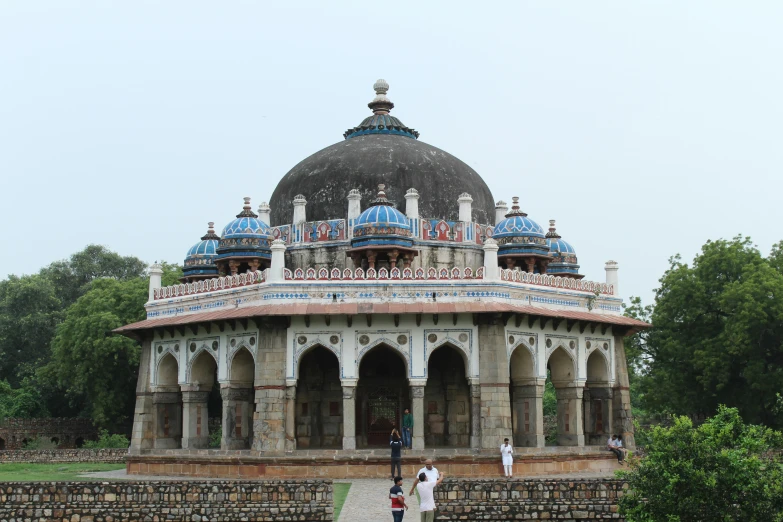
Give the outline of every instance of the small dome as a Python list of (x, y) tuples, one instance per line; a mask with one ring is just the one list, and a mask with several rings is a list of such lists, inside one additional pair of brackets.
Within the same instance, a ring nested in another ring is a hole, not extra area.
[(543, 239), (545, 237), (543, 229), (538, 223), (527, 217), (527, 214), (521, 211), (518, 202), (519, 198), (514, 196), (511, 213), (506, 214), (506, 218), (499, 223), (494, 227), (493, 238), (497, 239), (507, 237), (515, 237), (526, 236)]
[(200, 241), (191, 247), (188, 251), (184, 262), (183, 275), (183, 280), (192, 278), (195, 276), (202, 276), (213, 277), (218, 275), (218, 271), (215, 262), (217, 258), (217, 250), (220, 238), (214, 231), (214, 223), (209, 221), (207, 233), (203, 236)]
[(550, 225), (548, 233), (546, 235), (546, 241), (550, 251), (551, 260), (548, 267), (548, 273), (555, 275), (565, 275), (578, 276), (579, 267), (576, 253), (572, 245), (566, 241), (557, 233), (555, 225), (555, 220), (550, 220)]
[(245, 197), (245, 205), (242, 212), (235, 217), (237, 218), (230, 222), (223, 228), (222, 239), (232, 238), (251, 237), (256, 237), (260, 236), (267, 237), (271, 237), (271, 228), (257, 217), (259, 216), (250, 210), (250, 198)]
[(408, 246), (412, 245), (411, 232), (411, 227), (406, 216), (392, 206), (386, 197), (385, 186), (381, 184), (376, 198), (371, 204), (356, 220), (353, 230), (354, 238), (352, 242), (352, 247), (367, 246), (374, 244)]

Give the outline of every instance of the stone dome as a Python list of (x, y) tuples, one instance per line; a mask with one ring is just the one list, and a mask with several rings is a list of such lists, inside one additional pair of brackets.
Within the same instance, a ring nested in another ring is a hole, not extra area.
[(365, 203), (373, 199), (379, 184), (384, 184), (389, 201), (403, 206), (407, 189), (414, 188), (419, 192), (419, 215), (424, 218), (440, 218), (457, 221), (459, 211), (458, 197), (466, 191), (473, 197), (472, 216), (474, 223), (491, 224), (494, 218), (494, 200), (488, 186), (477, 172), (456, 157), (438, 148), (418, 140), (419, 133), (387, 114), (394, 105), (385, 95), (388, 85), (380, 79), (375, 85), (377, 95), (369, 105), (375, 114), (344, 133), (345, 140), (318, 151), (295, 166), (280, 180), (271, 197), (271, 225), (291, 224), (293, 215), (292, 201), (296, 195), (302, 194), (307, 198), (306, 220), (313, 221), (346, 218), (348, 206), (347, 193), (352, 189), (358, 189)]

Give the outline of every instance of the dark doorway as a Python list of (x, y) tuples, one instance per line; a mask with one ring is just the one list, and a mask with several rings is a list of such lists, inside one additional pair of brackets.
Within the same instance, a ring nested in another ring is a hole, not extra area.
[(401, 429), (401, 413), (406, 407), (410, 409), (409, 398), (409, 388), (405, 363), (403, 357), (392, 349), (384, 345), (374, 348), (364, 356), (360, 364), (357, 392), (357, 446), (388, 446), (392, 428)]
[(5, 439), (1, 438), (0, 439), (0, 450), (5, 450), (6, 448), (6, 443)]
[(463, 357), (457, 349), (447, 345), (436, 349), (430, 356), (428, 364), (427, 383), (425, 389), (424, 409), (425, 413), (424, 434), (426, 447), (470, 447), (470, 390), (466, 375)]
[(342, 388), (340, 380), (339, 363), (336, 355), (325, 347), (317, 346), (302, 357), (300, 361), (296, 395), (296, 429), (297, 449), (314, 448), (341, 448), (343, 428), (342, 403)]

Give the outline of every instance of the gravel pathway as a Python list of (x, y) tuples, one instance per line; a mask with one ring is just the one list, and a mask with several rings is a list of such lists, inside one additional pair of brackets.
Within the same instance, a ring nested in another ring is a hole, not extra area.
[[(334, 482), (350, 482), (351, 486), (338, 522), (391, 522), (392, 518), (390, 506), (390, 501), (388, 497), (389, 491), (393, 484), (391, 480), (377, 479), (347, 479), (345, 480), (338, 480)], [(406, 479), (403, 483), (403, 489), (409, 509), (405, 514), (404, 521), (419, 521), (418, 503), (415, 494), (411, 497), (407, 496), (412, 482)]]

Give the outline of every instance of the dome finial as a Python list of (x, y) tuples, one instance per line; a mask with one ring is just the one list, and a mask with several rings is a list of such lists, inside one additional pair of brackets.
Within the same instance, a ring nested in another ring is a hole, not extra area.
[(512, 199), (512, 206), (511, 211), (504, 217), (520, 216), (524, 217), (528, 215), (521, 210), (519, 204), (519, 197), (515, 196)]
[(386, 95), (390, 85), (383, 79), (378, 79), (373, 86), (376, 93), (375, 98), (367, 106), (372, 110), (374, 114), (384, 115), (389, 113), (394, 106), (394, 105)]
[(259, 216), (251, 210), (251, 203), (250, 205), (251, 197), (243, 197), (244, 202), (243, 209), (236, 217), (238, 218), (245, 217), (251, 217), (256, 218)]
[(208, 222), (208, 230), (206, 234), (200, 238), (202, 239), (200, 240), (208, 240), (212, 239), (214, 240), (218, 240), (221, 238), (215, 233), (214, 226), (214, 222)]
[(549, 230), (545, 237), (550, 238), (561, 238), (561, 236), (556, 232), (555, 221), (554, 219), (550, 219), (549, 222)]
[(386, 188), (385, 184), (378, 184), (378, 190), (376, 198), (370, 205), (371, 206), (383, 205), (392, 206), (392, 205), (388, 200), (385, 192), (385, 188)]

